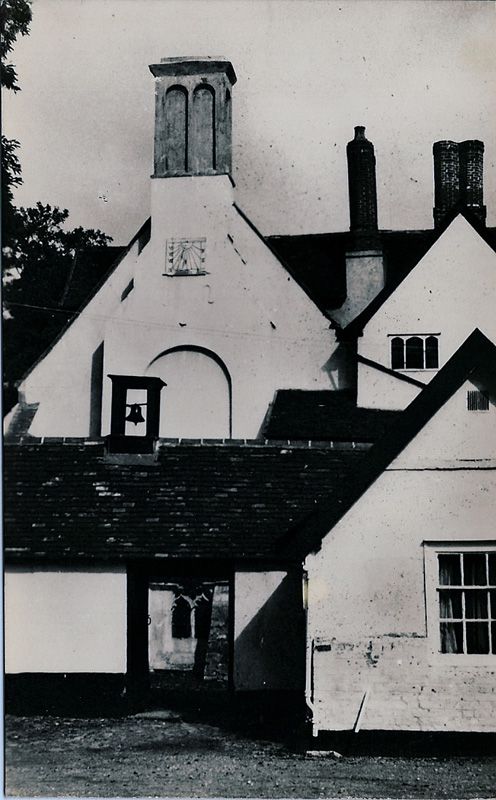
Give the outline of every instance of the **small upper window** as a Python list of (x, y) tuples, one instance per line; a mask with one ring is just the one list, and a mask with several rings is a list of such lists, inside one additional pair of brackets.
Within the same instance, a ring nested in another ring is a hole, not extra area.
[(439, 605), (440, 644), (441, 653), (462, 654), (496, 654), (496, 552), (474, 552), (460, 552), (438, 553), (438, 583)]
[(206, 238), (190, 239), (180, 238), (178, 239), (168, 239), (166, 247), (166, 261), (164, 274), (169, 276), (182, 275), (200, 275), (205, 274), (205, 254)]
[(391, 337), (391, 366), (393, 370), (418, 370), (437, 369), (439, 365), (438, 335), (430, 334), (423, 335), (400, 335)]

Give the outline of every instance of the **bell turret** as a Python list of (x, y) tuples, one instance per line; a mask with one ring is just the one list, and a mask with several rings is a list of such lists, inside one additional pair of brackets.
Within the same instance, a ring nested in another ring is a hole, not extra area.
[(231, 174), (231, 93), (236, 77), (232, 64), (223, 58), (163, 58), (160, 63), (149, 66), (156, 80), (154, 171), (154, 178), (162, 177)]

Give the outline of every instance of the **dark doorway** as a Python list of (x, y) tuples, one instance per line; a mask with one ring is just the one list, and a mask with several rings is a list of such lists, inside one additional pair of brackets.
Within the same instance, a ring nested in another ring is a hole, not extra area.
[(230, 611), (229, 582), (225, 580), (205, 580), (180, 577), (164, 580), (150, 580), (148, 586), (148, 657), (151, 685), (166, 688), (174, 686), (188, 688), (213, 686), (227, 688), (229, 675), (229, 617)]

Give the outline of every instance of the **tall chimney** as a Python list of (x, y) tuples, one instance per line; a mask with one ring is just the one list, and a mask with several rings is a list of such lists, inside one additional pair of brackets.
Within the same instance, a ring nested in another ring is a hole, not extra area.
[(469, 140), (459, 143), (447, 140), (435, 142), (433, 146), (434, 166), (434, 182), (435, 202), (433, 211), (435, 228), (439, 227), (447, 215), (457, 210), (468, 210), (484, 224), (486, 216), (486, 209), (483, 203), (483, 158), (484, 146), (482, 142), (477, 140)]
[(482, 141), (476, 140), (469, 140), (459, 143), (460, 165), (460, 196), (463, 207), (469, 210), (483, 223), (485, 223), (486, 215), (486, 208), (483, 203), (483, 161), (484, 145)]
[(376, 177), (375, 171), (376, 163), (373, 144), (365, 138), (365, 127), (356, 125), (354, 139), (347, 144), (348, 176), (350, 215), (350, 230), (353, 235), (353, 247), (360, 249), (368, 248), (377, 246), (378, 240)]
[(377, 204), (374, 145), (365, 138), (365, 127), (356, 125), (354, 139), (348, 143), (347, 148), (351, 239), (349, 248), (345, 255), (346, 263), (346, 299), (340, 308), (331, 312), (332, 318), (341, 326), (345, 326), (359, 314), (377, 295), (383, 289), (385, 281), (384, 262), (377, 222)]
[(231, 130), (232, 126), (231, 93), (236, 77), (232, 64), (227, 60), (215, 57), (201, 58), (178, 57), (174, 58), (163, 58), (160, 63), (149, 66), (155, 78), (155, 123), (154, 178), (231, 174)]
[(457, 142), (444, 140), (435, 142), (433, 146), (434, 170), (435, 203), (433, 211), (435, 228), (439, 226), (447, 214), (459, 204), (460, 198), (459, 163), (459, 147)]

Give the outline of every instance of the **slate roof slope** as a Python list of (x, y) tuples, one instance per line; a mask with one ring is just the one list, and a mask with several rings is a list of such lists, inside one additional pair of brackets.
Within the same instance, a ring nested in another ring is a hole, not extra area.
[[(267, 241), (272, 250), (280, 257), (288, 270), (320, 309), (329, 311), (339, 308), (346, 298), (345, 253), (352, 248), (353, 239), (350, 232), (341, 232), (292, 236), (268, 236)], [(351, 323), (348, 331), (349, 335), (360, 333), (360, 328), (416, 265), (445, 230), (459, 211), (450, 214), (439, 229), (385, 231), (378, 231), (384, 258), (386, 281), (385, 290), (374, 303), (374, 307), (366, 307), (357, 324)], [(492, 249), (496, 250), (496, 228), (484, 228), (466, 209), (463, 214)]]
[(350, 391), (322, 390), (278, 390), (268, 414), (263, 434), (266, 439), (323, 440), (339, 442), (374, 442), (381, 438), (393, 421), (402, 412), (388, 410), (372, 409), (357, 407), (354, 395)]
[(68, 319), (58, 332), (56, 336), (49, 341), (43, 342), (44, 346), (39, 356), (31, 365), (21, 378), (19, 382), (23, 381), (45, 357), (62, 337), (78, 315), (96, 294), (101, 287), (107, 280), (137, 241), (140, 252), (144, 248), (150, 239), (151, 231), (151, 221), (149, 217), (131, 240), (127, 247), (109, 246), (110, 253), (105, 253), (105, 248), (95, 248), (91, 251), (82, 252), (75, 260), (61, 299), (61, 307), (72, 312)]
[[(235, 208), (251, 226), (321, 311), (328, 312), (340, 307), (344, 301), (346, 293), (345, 254), (352, 244), (351, 232), (335, 232), (318, 234), (262, 236), (242, 211), (234, 204)], [(424, 255), (453, 219), (452, 214), (440, 229), (389, 231), (378, 231), (384, 255), (386, 274), (386, 288), (364, 311), (358, 318), (342, 331), (336, 326), (339, 333), (344, 339), (359, 335), (363, 326), (382, 303)], [(151, 231), (151, 219), (147, 218), (127, 247), (109, 247), (107, 252), (82, 253), (76, 260), (64, 291), (61, 307), (76, 313), (83, 309), (109, 277), (132, 246), (138, 240), (140, 251), (149, 242)], [(496, 228), (484, 228), (470, 217), (468, 212), (463, 213), (490, 246), (496, 251)], [(25, 374), (25, 378), (50, 350), (73, 321), (73, 315), (52, 342), (44, 343), (46, 348)]]
[(116, 561), (155, 557), (194, 558), (267, 559), (279, 557), (278, 542), (291, 525), (304, 514), (308, 514), (323, 497), (331, 498), (349, 484), (348, 477), (364, 451), (326, 447), (268, 446), (257, 444), (159, 444), (157, 463), (125, 463), (126, 457), (105, 458), (103, 443), (87, 443), (83, 440), (25, 442), (5, 445), (4, 452), (4, 543), (6, 559), (17, 561), (94, 559)]
[[(284, 264), (291, 274), (321, 310), (332, 310), (340, 307), (346, 298), (345, 253), (351, 249), (353, 241), (351, 232), (337, 232), (292, 236), (267, 236), (267, 243)], [(400, 273), (406, 273), (423, 257), (435, 239), (436, 234), (435, 230), (378, 231), (384, 256), (387, 283), (394, 282)]]
[(99, 247), (76, 252), (71, 270), (66, 283), (60, 304), (62, 308), (69, 310), (76, 311), (86, 303), (92, 288), (100, 284), (102, 278), (107, 276), (110, 270), (126, 249), (122, 246)]
[(339, 325), (335, 325), (338, 339), (345, 341), (352, 341), (362, 335), (364, 327), (396, 289), (427, 251), (442, 235), (456, 217), (460, 213), (490, 247), (496, 252), (496, 228), (486, 228), (467, 210), (460, 212), (454, 212), (447, 216), (440, 228), (432, 232), (432, 237), (424, 253), (410, 264), (407, 258), (397, 263), (402, 268), (395, 270), (393, 274), (389, 274), (386, 265), (387, 275), (386, 285), (383, 289), (359, 315), (346, 326), (341, 329)]
[[(400, 413), (389, 429), (387, 434), (368, 451), (353, 474), (353, 489), (336, 494), (329, 503), (326, 497), (305, 519), (297, 523), (280, 544), (282, 553), (301, 558), (320, 547), (323, 537), (328, 534), (339, 520), (365, 492), (434, 415), (461, 386), (467, 380), (471, 380), (479, 389), (488, 392), (491, 402), (496, 405), (496, 346), (479, 329), (475, 329), (445, 365), (404, 411)], [(473, 464), (475, 469), (482, 466)]]
[(105, 248), (94, 248), (77, 254), (64, 291), (61, 306), (76, 311), (80, 310), (89, 302), (99, 289), (103, 285), (136, 242), (140, 252), (150, 240), (151, 232), (151, 219), (149, 216), (140, 228), (132, 238), (127, 246), (109, 246)]

